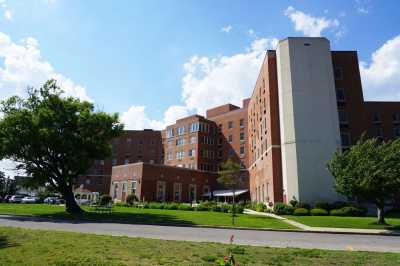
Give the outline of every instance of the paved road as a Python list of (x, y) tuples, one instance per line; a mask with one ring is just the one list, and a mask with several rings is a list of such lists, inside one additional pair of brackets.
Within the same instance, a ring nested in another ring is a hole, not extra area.
[(24, 228), (54, 230), (88, 233), (117, 236), (140, 237), (157, 239), (178, 240), (205, 242), (213, 242), (228, 243), (230, 236), (235, 235), (235, 243), (239, 244), (259, 246), (282, 247), (312, 248), (336, 250), (354, 250), (388, 252), (400, 252), (400, 236), (367, 235), (315, 233), (303, 232), (297, 232), (246, 230), (220, 229), (192, 227), (164, 226), (103, 223), (58, 221), (56, 222), (44, 219), (0, 215), (0, 226), (22, 227)]

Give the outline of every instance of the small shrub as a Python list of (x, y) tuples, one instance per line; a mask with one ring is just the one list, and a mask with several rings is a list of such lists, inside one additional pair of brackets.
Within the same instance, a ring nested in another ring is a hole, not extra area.
[(189, 211), (193, 211), (194, 209), (193, 207), (187, 204), (181, 204), (178, 206), (178, 210)]
[[(235, 205), (235, 213), (238, 214), (243, 213), (244, 209), (243, 207), (239, 205)], [(228, 212), (232, 213), (233, 207), (233, 205), (228, 205)]]
[(293, 213), (293, 215), (300, 216), (305, 216), (309, 215), (309, 210), (304, 208), (296, 208)]
[(353, 217), (361, 216), (365, 216), (367, 212), (367, 210), (363, 208), (351, 207), (344, 207), (340, 209), (335, 209), (331, 211), (330, 215), (333, 216), (350, 216), (348, 217), (355, 216)]
[(211, 207), (211, 211), (217, 212), (221, 212), (222, 211), (221, 206), (216, 205)]
[(263, 203), (258, 203), (256, 206), (256, 211), (260, 212), (264, 212), (266, 208), (265, 204)]
[(314, 208), (323, 209), (327, 211), (331, 210), (330, 209), (330, 204), (326, 202), (316, 201), (314, 205)]
[(308, 210), (309, 210), (311, 209), (310, 204), (303, 202), (299, 202), (296, 204), (296, 208), (304, 208)]
[(130, 206), (132, 206), (137, 200), (137, 198), (135, 194), (129, 194), (126, 199), (126, 203)]
[(164, 209), (164, 204), (162, 203), (152, 202), (154, 203), (149, 203), (149, 208), (152, 209)]
[(199, 204), (199, 205), (195, 207), (195, 210), (198, 211), (209, 211), (209, 207), (203, 204)]
[(112, 199), (110, 195), (105, 194), (101, 196), (100, 199), (99, 203), (102, 207), (103, 206), (110, 204), (112, 201)]
[(349, 207), (350, 206), (349, 203), (341, 201), (337, 201), (335, 202), (331, 204), (330, 203), (330, 208), (331, 210), (336, 209), (340, 209), (345, 207)]
[(294, 212), (294, 208), (293, 207), (283, 203), (275, 203), (274, 208), (274, 213), (278, 215), (288, 215), (293, 213)]
[(171, 204), (166, 204), (164, 207), (164, 209), (173, 210), (177, 210), (179, 206), (179, 204), (175, 203), (169, 203)]
[(310, 214), (313, 216), (328, 216), (329, 214), (327, 210), (318, 208), (313, 208), (315, 209), (311, 209)]
[(291, 202), (289, 202), (292, 207), (297, 207), (298, 201), (294, 196), (292, 200), (289, 201)]
[(228, 204), (224, 204), (222, 205), (221, 206), (221, 212), (223, 212), (228, 213), (230, 208)]

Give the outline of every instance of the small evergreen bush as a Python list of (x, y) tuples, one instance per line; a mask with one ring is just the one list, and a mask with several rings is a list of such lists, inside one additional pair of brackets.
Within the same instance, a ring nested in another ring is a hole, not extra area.
[(187, 204), (181, 204), (178, 206), (178, 210), (191, 211), (195, 210), (194, 209), (193, 207)]
[(300, 216), (308, 216), (309, 214), (309, 210), (305, 208), (296, 208), (293, 213), (293, 215)]
[(345, 216), (352, 217), (350, 216), (356, 217), (361, 216), (365, 216), (367, 212), (367, 210), (363, 208), (351, 207), (344, 207), (340, 209), (335, 209), (331, 211), (330, 215), (333, 216)]
[(260, 212), (264, 212), (266, 208), (265, 204), (263, 203), (258, 203), (256, 206), (256, 211)]
[(112, 199), (110, 195), (104, 194), (105, 195), (101, 195), (99, 203), (102, 207), (103, 206), (110, 204), (112, 201)]
[(329, 214), (327, 210), (318, 208), (313, 208), (315, 209), (311, 209), (310, 214), (313, 216), (328, 216)]
[(304, 208), (308, 210), (309, 210), (311, 209), (310, 204), (303, 202), (299, 202), (296, 204), (296, 208)]
[(274, 213), (278, 215), (288, 215), (293, 214), (294, 210), (294, 208), (293, 207), (283, 203), (275, 203), (274, 208)]
[(327, 211), (331, 210), (330, 209), (330, 204), (326, 202), (318, 201), (316, 201), (314, 205), (314, 208), (323, 209)]

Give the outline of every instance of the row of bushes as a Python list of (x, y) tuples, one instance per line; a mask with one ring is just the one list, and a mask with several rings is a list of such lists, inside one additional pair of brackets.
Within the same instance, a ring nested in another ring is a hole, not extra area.
[(302, 207), (295, 207), (281, 203), (276, 203), (273, 210), (275, 214), (282, 215), (291, 215), (304, 216), (308, 215), (317, 216), (329, 216), (327, 215), (336, 216), (364, 216), (367, 214), (367, 210), (363, 208), (351, 206), (346, 206), (341, 208), (328, 210), (324, 209), (325, 208), (318, 207), (310, 209)]
[(294, 199), (290, 201), (290, 205), (295, 208), (303, 208), (308, 210), (315, 209), (321, 209), (325, 210), (329, 212), (330, 210), (341, 209), (345, 207), (355, 207), (350, 204), (351, 203), (340, 201), (339, 201), (332, 203), (324, 202), (320, 201), (316, 201), (313, 206), (313, 207), (309, 204), (304, 202), (300, 202)]
[[(133, 204), (127, 203), (118, 203), (115, 205), (119, 206), (134, 207), (138, 208), (153, 209), (180, 210), (187, 211), (207, 211), (220, 212), (231, 213), (233, 209), (233, 204), (218, 204), (215, 202), (203, 202), (194, 206), (189, 204), (181, 203), (170, 203), (148, 202), (134, 202)], [(240, 205), (235, 205), (235, 213), (243, 213), (244, 209), (243, 205), (239, 204)]]

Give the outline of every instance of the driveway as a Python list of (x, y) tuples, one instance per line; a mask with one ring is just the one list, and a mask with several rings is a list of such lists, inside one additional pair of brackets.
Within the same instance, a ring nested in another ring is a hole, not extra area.
[(22, 217), (6, 215), (0, 215), (0, 226), (5, 226), (35, 229), (67, 231), (74, 232), (117, 236), (138, 237), (158, 239), (191, 241), (228, 243), (231, 235), (234, 235), (234, 243), (238, 244), (247, 245), (277, 247), (288, 247), (318, 249), (341, 250), (373, 251), (384, 252), (400, 252), (400, 236), (368, 235), (319, 233), (276, 231), (247, 230), (229, 229), (221, 229), (192, 227), (170, 226), (143, 225), (133, 224), (101, 223), (81, 221), (77, 222), (65, 221), (57, 221), (46, 219), (30, 217)]

